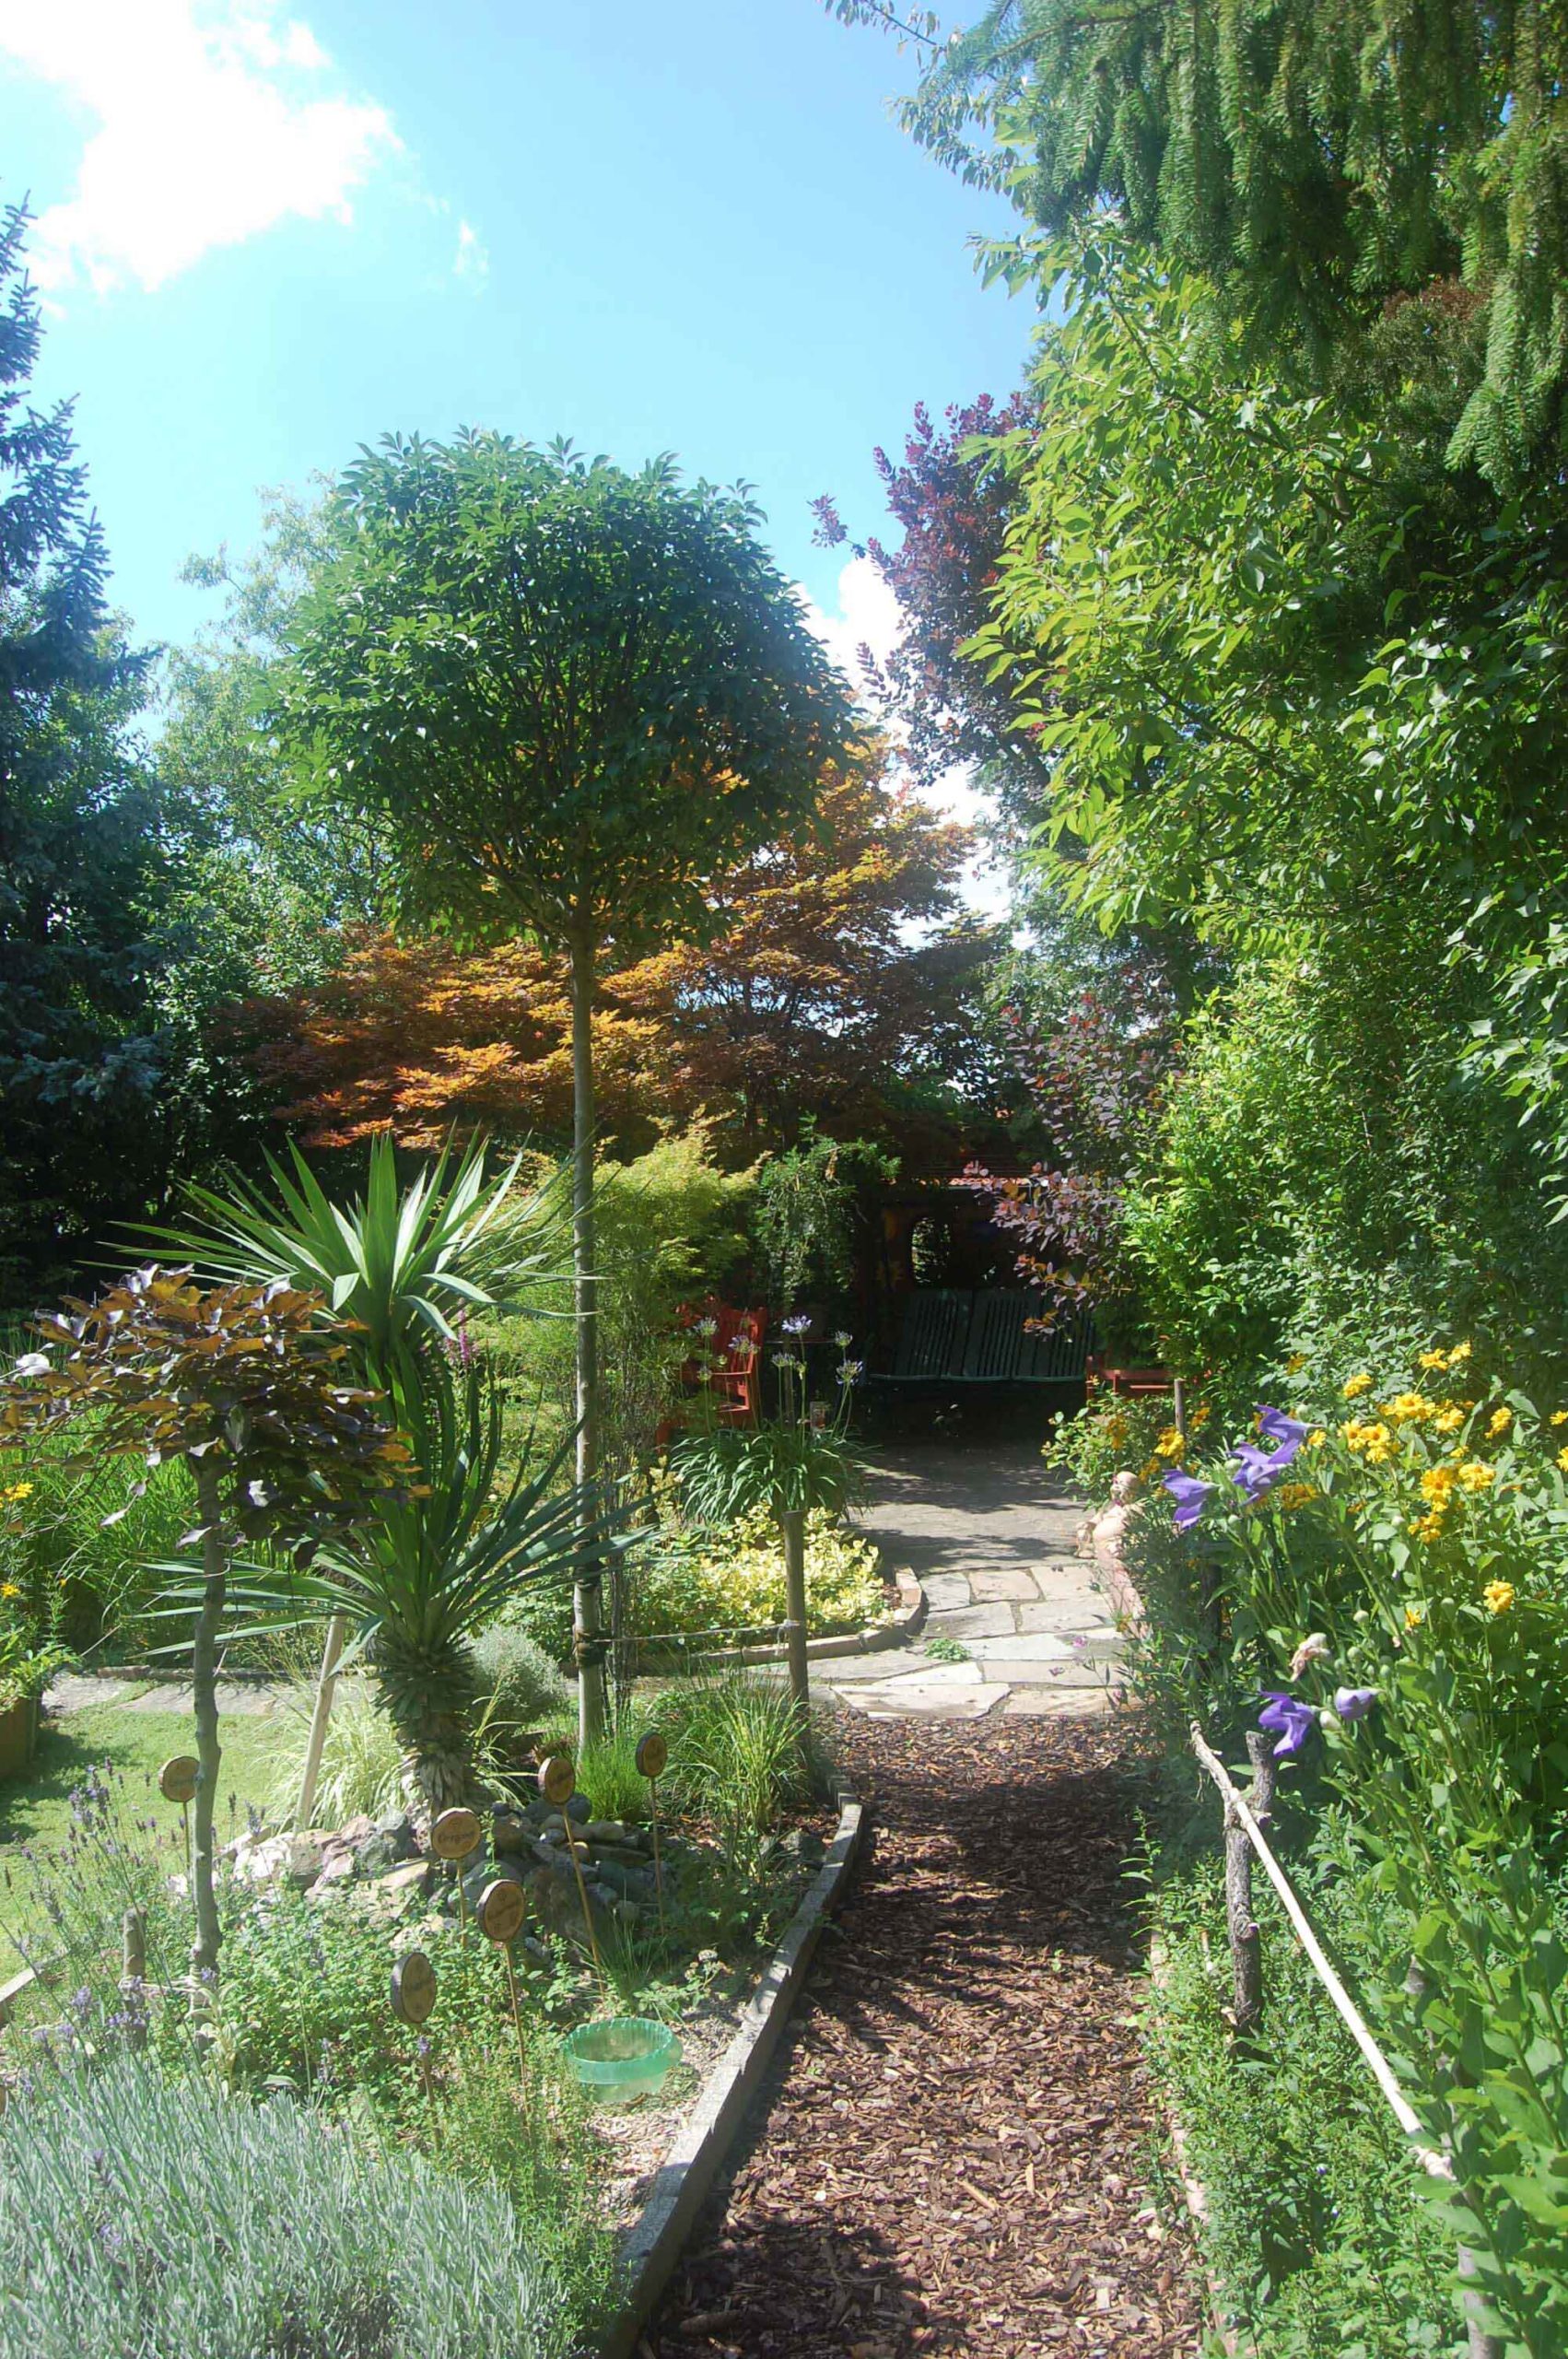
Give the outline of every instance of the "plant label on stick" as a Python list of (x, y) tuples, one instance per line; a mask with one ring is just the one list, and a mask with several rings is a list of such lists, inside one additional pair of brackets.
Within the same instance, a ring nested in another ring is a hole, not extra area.
[(522, 1887), (509, 1878), (499, 1878), (488, 1884), (481, 1894), (474, 1915), (484, 1935), (500, 1948), (506, 1971), (519, 2058), (520, 2087), (526, 2083), (526, 2049), (521, 2026), (516, 1976), (509, 1945), (521, 1931), (527, 1912)]
[(650, 1791), (656, 1890), (661, 1932), (666, 1931), (665, 1907), (661, 1860), (661, 1827), (658, 1797), (658, 1780), (667, 1766), (668, 1747), (662, 1735), (655, 1730), (640, 1739), (636, 1750), (635, 1765), (638, 1773), (649, 1780)]
[(199, 1774), (199, 1763), (193, 1755), (175, 1755), (163, 1764), (158, 1774), (158, 1789), (164, 1799), (186, 1807), (194, 1799)]
[(162, 1766), (158, 1774), (158, 1790), (166, 1800), (179, 1803), (181, 1809), (188, 1880), (193, 1876), (190, 1806), (196, 1793), (200, 1771), (200, 1762), (193, 1755), (176, 1755), (170, 1758)]
[[(439, 1814), (432, 1825), (430, 1840), (432, 1854), (444, 1861), (455, 1862), (468, 1857), (479, 1845), (482, 1832), (479, 1819), (474, 1810), (455, 1805)], [(463, 1939), (467, 1940), (467, 1898), (462, 1876), (458, 1881), (460, 1931)]]
[(476, 1922), (486, 1939), (498, 1945), (509, 1944), (521, 1931), (526, 1915), (526, 1904), (521, 1886), (511, 1878), (504, 1877), (494, 1880), (484, 1887), (475, 1909)]
[(456, 1860), (466, 1857), (479, 1846), (482, 1831), (479, 1818), (474, 1811), (465, 1807), (451, 1807), (441, 1813), (434, 1821), (431, 1830), (431, 1849), (435, 1856), (444, 1860)]
[(540, 1794), (549, 1803), (562, 1810), (576, 1790), (575, 1772), (569, 1755), (555, 1755), (546, 1758), (540, 1767), (537, 1779)]
[(395, 1964), (391, 1976), (391, 2004), (399, 2020), (411, 2027), (418, 2027), (428, 2019), (435, 2002), (437, 1985), (435, 1968), (425, 1953), (415, 1950), (407, 1953)]
[[(436, 1971), (426, 1954), (416, 1950), (406, 1953), (395, 1965), (391, 1975), (391, 2003), (395, 2016), (409, 2027), (418, 2029), (428, 2018), (434, 2006), (437, 1989)], [(417, 2044), (419, 2078), (429, 2111), (435, 2144), (440, 2145), (440, 2129), (429, 2058), (429, 2042), (422, 2037)]]
[(566, 1806), (575, 1791), (575, 1771), (568, 1756), (558, 1755), (548, 1757), (541, 1766), (538, 1775), (539, 1790), (544, 1799), (561, 1810), (567, 1846), (576, 1878), (591, 1954), (603, 1997), (607, 1998), (607, 1985), (598, 1944), (571, 1816)]

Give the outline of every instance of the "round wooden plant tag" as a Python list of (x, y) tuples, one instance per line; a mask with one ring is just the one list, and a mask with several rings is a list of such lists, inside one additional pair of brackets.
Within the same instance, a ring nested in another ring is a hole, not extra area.
[(538, 1788), (543, 1798), (552, 1805), (561, 1809), (576, 1790), (575, 1771), (570, 1758), (565, 1755), (553, 1755), (542, 1764), (538, 1773)]
[(480, 1896), (474, 1913), (481, 1931), (488, 1940), (498, 1945), (509, 1944), (521, 1930), (526, 1911), (524, 1895), (521, 1887), (509, 1878), (498, 1878), (486, 1886)]
[(437, 1987), (435, 1970), (428, 1957), (415, 1949), (404, 1954), (393, 1967), (391, 1979), (391, 1998), (392, 2009), (401, 2021), (411, 2026), (422, 2025), (431, 2013), (435, 2001)]
[(195, 1756), (179, 1755), (171, 1757), (163, 1764), (158, 1774), (158, 1788), (163, 1798), (172, 1802), (188, 1805), (195, 1797), (199, 1775), (199, 1764)]
[(647, 1779), (653, 1780), (663, 1775), (667, 1764), (668, 1749), (665, 1738), (657, 1731), (650, 1731), (640, 1740), (636, 1749), (635, 1763), (638, 1773)]
[(431, 1849), (435, 1856), (445, 1860), (454, 1860), (465, 1858), (479, 1846), (482, 1833), (479, 1818), (474, 1811), (465, 1807), (452, 1807), (443, 1812), (435, 1819), (431, 1830)]

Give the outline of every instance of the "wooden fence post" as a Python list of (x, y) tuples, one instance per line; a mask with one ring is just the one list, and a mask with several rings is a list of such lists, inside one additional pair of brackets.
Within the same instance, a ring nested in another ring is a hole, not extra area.
[[(1224, 1813), (1225, 1889), (1227, 1923), (1233, 1967), (1233, 2029), (1238, 2038), (1249, 2035), (1261, 2016), (1263, 1999), (1260, 1932), (1252, 1910), (1252, 1845), (1233, 1802), (1226, 1798)], [(1267, 1824), (1270, 1813), (1276, 1770), (1270, 1737), (1262, 1731), (1246, 1731), (1246, 1745), (1253, 1774), (1250, 1802), (1258, 1824)]]

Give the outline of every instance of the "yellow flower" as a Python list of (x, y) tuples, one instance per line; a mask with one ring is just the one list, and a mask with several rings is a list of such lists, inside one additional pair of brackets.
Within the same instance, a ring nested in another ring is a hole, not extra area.
[(1439, 1407), (1432, 1421), (1435, 1431), (1444, 1434), (1449, 1434), (1457, 1430), (1463, 1424), (1466, 1413), (1462, 1407), (1453, 1402), (1445, 1402)]
[(1315, 1449), (1323, 1446), (1327, 1438), (1325, 1428), (1314, 1428), (1307, 1436), (1305, 1446), (1309, 1449)]
[(1480, 1460), (1469, 1460), (1458, 1467), (1458, 1480), (1466, 1488), (1474, 1492), (1482, 1491), (1492, 1486), (1495, 1481), (1495, 1470)]
[(1411, 1533), (1426, 1543), (1434, 1542), (1442, 1536), (1444, 1526), (1442, 1508), (1433, 1507), (1426, 1516), (1410, 1520), (1408, 1528)]
[(0, 1585), (0, 1597), (7, 1600), (16, 1598), (21, 1594), (19, 1585), (13, 1581), (7, 1581)]
[(1353, 1399), (1371, 1390), (1373, 1379), (1369, 1374), (1360, 1372), (1347, 1379), (1342, 1387), (1343, 1398)]
[(1554, 1427), (1559, 1427), (1568, 1423), (1568, 1410), (1560, 1410), (1552, 1414), (1549, 1423)]
[(1430, 1506), (1438, 1507), (1447, 1504), (1457, 1478), (1453, 1468), (1445, 1464), (1438, 1464), (1422, 1474), (1420, 1485), (1421, 1494)]
[(1504, 1580), (1493, 1580), (1487, 1585), (1482, 1593), (1484, 1602), (1490, 1612), (1495, 1615), (1507, 1611), (1515, 1600), (1515, 1590), (1512, 1584)]
[(20, 1481), (6, 1486), (0, 1486), (0, 1503), (7, 1505), (18, 1503), (32, 1494), (35, 1486), (31, 1482)]
[(1407, 1604), (1404, 1611), (1405, 1629), (1412, 1631), (1421, 1626), (1425, 1618), (1425, 1607), (1414, 1604)]
[(1399, 1423), (1422, 1422), (1433, 1414), (1436, 1404), (1419, 1392), (1407, 1391), (1398, 1395), (1387, 1405), (1384, 1414)]
[(1157, 1455), (1150, 1458), (1139, 1471), (1139, 1478), (1141, 1483), (1148, 1485), (1156, 1479), (1163, 1471), (1162, 1462)]
[(1440, 1347), (1420, 1355), (1418, 1364), (1422, 1370), (1438, 1371), (1446, 1369), (1448, 1363), (1448, 1354)]
[(1489, 1422), (1487, 1430), (1490, 1438), (1496, 1438), (1507, 1433), (1513, 1423), (1513, 1412), (1505, 1406), (1499, 1406), (1493, 1413)]
[(1318, 1496), (1317, 1487), (1311, 1483), (1294, 1481), (1282, 1484), (1274, 1495), (1274, 1503), (1281, 1511), (1289, 1512)]
[(1564, 1447), (1557, 1455), (1556, 1464), (1568, 1473), (1568, 1447)]
[(1448, 1363), (1451, 1367), (1469, 1360), (1472, 1352), (1472, 1344), (1467, 1341), (1451, 1347), (1448, 1356)]
[(1290, 1356), (1285, 1364), (1285, 1373), (1292, 1375), (1298, 1373), (1305, 1365), (1305, 1355), (1298, 1352)]
[(1156, 1457), (1176, 1461), (1182, 1458), (1187, 1448), (1186, 1438), (1173, 1424), (1161, 1430), (1154, 1446)]
[(1201, 1430), (1211, 1417), (1211, 1409), (1205, 1403), (1189, 1412), (1188, 1422), (1190, 1428), (1194, 1431)]

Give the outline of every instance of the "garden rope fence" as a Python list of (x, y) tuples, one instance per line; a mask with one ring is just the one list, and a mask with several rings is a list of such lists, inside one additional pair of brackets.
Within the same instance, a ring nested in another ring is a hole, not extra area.
[[(1189, 1729), (1190, 1749), (1223, 1797), (1227, 1841), (1227, 1911), (1236, 1991), (1251, 1993), (1250, 2017), (1261, 2008), (1261, 1982), (1257, 1924), (1250, 1922), (1249, 1892), (1232, 1872), (1231, 1838), (1237, 1831), (1263, 1867), (1295, 1938), (1361, 2053), (1426, 2175), (1453, 2186), (1457, 2177), (1448, 2158), (1423, 2140), (1422, 2123), (1405, 2095), (1388, 2060), (1324, 1950), (1248, 1802), (1194, 1721)], [(1474, 2292), (1463, 2292), (1470, 2359), (1504, 2359), (1504, 2344), (1487, 2332), (1479, 2317)], [(1264, 1777), (1265, 1747), (1249, 1745), (1265, 1813), (1272, 1785), (1272, 1760)], [(1461, 2244), (1456, 2256), (1461, 2285), (1475, 2274), (1474, 2254)]]

